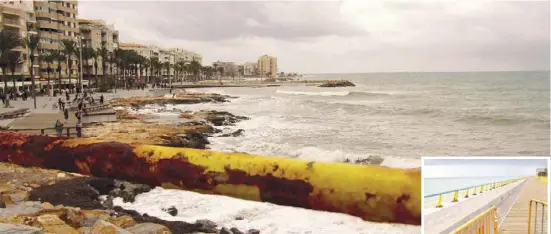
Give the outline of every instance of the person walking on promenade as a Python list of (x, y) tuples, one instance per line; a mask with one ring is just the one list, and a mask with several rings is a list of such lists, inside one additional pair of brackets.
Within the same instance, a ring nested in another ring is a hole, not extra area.
[(64, 109), (64, 114), (65, 120), (68, 120), (69, 114), (68, 113), (68, 109)]
[(100, 104), (103, 104), (104, 102), (104, 98), (103, 94), (101, 94), (100, 99)]
[(76, 129), (77, 135), (78, 138), (82, 137), (82, 125), (80, 121), (81, 120), (79, 120), (76, 125)]
[(75, 117), (76, 117), (78, 122), (82, 121), (81, 120), (82, 112), (83, 111), (79, 110), (75, 113)]
[(3, 104), (5, 104), (5, 96), (7, 96), (3, 93), (0, 94), (0, 99), (1, 99)]
[(65, 109), (63, 107), (63, 102), (61, 98), (58, 98), (58, 105), (60, 110), (61, 110)]
[(64, 124), (63, 121), (62, 121), (58, 119), (55, 124), (55, 128), (57, 133), (57, 136), (60, 137), (62, 136), (63, 128)]
[(66, 99), (68, 102), (70, 99), (70, 97), (68, 91), (66, 89), (65, 93)]

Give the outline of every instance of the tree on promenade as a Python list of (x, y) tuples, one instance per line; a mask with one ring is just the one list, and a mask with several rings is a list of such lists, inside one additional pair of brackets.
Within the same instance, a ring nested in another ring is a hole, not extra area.
[(11, 31), (0, 29), (0, 68), (2, 68), (3, 77), (4, 83), (4, 92), (7, 92), (7, 85), (8, 81), (7, 72), (9, 65), (8, 56), (10, 51), (18, 47), (23, 46), (23, 42), (19, 35)]

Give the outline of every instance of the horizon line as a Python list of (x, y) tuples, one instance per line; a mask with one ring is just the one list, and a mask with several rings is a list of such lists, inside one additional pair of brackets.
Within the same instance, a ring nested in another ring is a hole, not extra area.
[(480, 73), (501, 72), (551, 72), (551, 70), (488, 70), (484, 71), (480, 70), (482, 71), (391, 71), (369, 72), (334, 72), (314, 73), (310, 73), (290, 72), (305, 75), (314, 75), (335, 74), (370, 74), (391, 73)]

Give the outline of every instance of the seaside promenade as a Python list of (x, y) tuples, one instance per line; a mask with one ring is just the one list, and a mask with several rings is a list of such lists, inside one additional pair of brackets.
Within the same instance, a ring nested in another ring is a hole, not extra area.
[(534, 212), (534, 204), (531, 220), (529, 218), (530, 200), (547, 201), (548, 196), (546, 183), (533, 177), (519, 179), (511, 183), (501, 184), (498, 186), (490, 185), (489, 189), (481, 193), (477, 190), (471, 190), (470, 194), (467, 199), (464, 192), (458, 192), (462, 196), (457, 196), (457, 202), (453, 202), (449, 199), (445, 199), (441, 208), (437, 208), (431, 198), (427, 203), (427, 198), (425, 198), (424, 214), (423, 221), (425, 233), (462, 233), (469, 230), (487, 230), (483, 233), (492, 233), (521, 234), (528, 233), (528, 225), (535, 225), (531, 233), (547, 233), (547, 224), (549, 220), (547, 216), (548, 206), (539, 203), (539, 209), (536, 216)]

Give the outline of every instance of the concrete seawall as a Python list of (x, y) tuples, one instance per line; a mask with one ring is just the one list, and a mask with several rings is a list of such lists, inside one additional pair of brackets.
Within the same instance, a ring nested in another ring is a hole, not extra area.
[[(425, 233), (437, 234), (438, 233), (446, 234), (451, 232), (475, 217), (491, 207), (494, 206), (498, 208), (509, 198), (517, 194), (522, 188), (527, 179), (525, 179), (484, 193), (467, 199), (462, 199), (456, 203), (452, 203), (444, 204), (444, 208), (432, 208), (424, 209), (424, 215), (423, 220)], [(498, 209), (498, 213), (501, 213)]]

